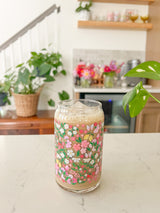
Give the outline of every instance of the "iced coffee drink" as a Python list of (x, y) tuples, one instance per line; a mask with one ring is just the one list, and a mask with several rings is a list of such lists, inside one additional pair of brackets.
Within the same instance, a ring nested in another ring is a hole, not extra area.
[(55, 115), (55, 162), (56, 180), (59, 185), (65, 189), (75, 192), (85, 192), (90, 191), (94, 189), (99, 185), (100, 181), (102, 166), (102, 156), (103, 136), (104, 114), (100, 102), (89, 100), (70, 100), (61, 102), (58, 106)]

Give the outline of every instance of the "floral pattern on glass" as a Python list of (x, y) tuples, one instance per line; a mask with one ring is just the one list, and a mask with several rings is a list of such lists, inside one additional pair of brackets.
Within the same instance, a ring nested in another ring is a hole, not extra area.
[(55, 163), (56, 175), (62, 182), (74, 185), (77, 184), (87, 183), (85, 182), (91, 183), (93, 179), (95, 182), (100, 175), (102, 167), (102, 156), (103, 136), (103, 132), (104, 124), (101, 122), (88, 125), (84, 124), (72, 125), (66, 123), (62, 123), (55, 119)]

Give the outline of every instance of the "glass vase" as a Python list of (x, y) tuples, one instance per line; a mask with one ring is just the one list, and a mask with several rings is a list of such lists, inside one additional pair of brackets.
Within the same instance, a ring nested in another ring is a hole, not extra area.
[(82, 77), (81, 80), (81, 87), (88, 88), (89, 88), (91, 84), (91, 80), (90, 79), (86, 79)]
[(104, 78), (104, 87), (109, 88), (113, 88), (114, 86), (114, 75), (107, 74), (109, 75), (105, 75)]
[(88, 100), (70, 100), (61, 102), (58, 106), (55, 113), (55, 160), (56, 182), (63, 188), (69, 191), (80, 193), (83, 192), (88, 192), (93, 190), (99, 185), (101, 176), (102, 162), (102, 152), (103, 138), (104, 116), (101, 103), (96, 101)]

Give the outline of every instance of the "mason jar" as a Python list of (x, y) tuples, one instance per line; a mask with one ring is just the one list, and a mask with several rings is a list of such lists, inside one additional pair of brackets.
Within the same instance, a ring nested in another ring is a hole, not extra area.
[(102, 166), (102, 157), (103, 137), (104, 119), (104, 115), (101, 103), (97, 101), (89, 100), (67, 100), (59, 103), (55, 113), (55, 164), (56, 182), (63, 188), (70, 191), (75, 192), (86, 192), (94, 190), (100, 183), (101, 174)]

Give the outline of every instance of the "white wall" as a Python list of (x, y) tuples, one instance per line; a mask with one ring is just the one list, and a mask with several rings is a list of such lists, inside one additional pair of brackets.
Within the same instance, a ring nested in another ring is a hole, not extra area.
[[(60, 20), (59, 29), (60, 33), (59, 40), (59, 45), (60, 51), (63, 56), (63, 61), (65, 68), (68, 72), (68, 76), (59, 78), (54, 84), (46, 86), (41, 95), (39, 108), (48, 108), (47, 103), (48, 98), (52, 98), (57, 100), (57, 91), (64, 89), (68, 91), (72, 98), (72, 69), (73, 71), (72, 62), (72, 51), (74, 48), (91, 49), (100, 49), (123, 50), (138, 50), (145, 51), (146, 37), (146, 31), (111, 30), (77, 29), (77, 20), (78, 16), (75, 12), (75, 8), (78, 6), (78, 1), (74, 0), (59, 0), (55, 1), (49, 0), (16, 0), (12, 1), (6, 0), (1, 4), (0, 11), (0, 44), (1, 44), (23, 27), (31, 21), (54, 3), (56, 3), (61, 6)], [(105, 15), (109, 11), (122, 11), (127, 8), (137, 8), (140, 14), (148, 11), (148, 6), (136, 5), (110, 4), (98, 3), (94, 3), (92, 10), (95, 13)]]

